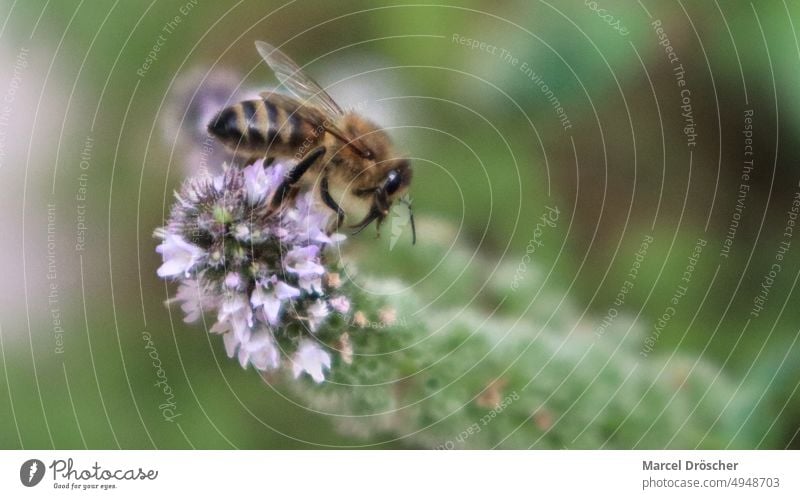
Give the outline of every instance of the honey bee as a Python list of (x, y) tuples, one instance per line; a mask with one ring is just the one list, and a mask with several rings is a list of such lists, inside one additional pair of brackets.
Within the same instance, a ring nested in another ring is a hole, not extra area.
[(266, 166), (276, 159), (295, 159), (296, 163), (270, 200), (270, 210), (277, 210), (303, 187), (318, 188), (321, 200), (337, 214), (337, 230), (342, 224), (347, 212), (367, 212), (361, 221), (350, 226), (358, 233), (375, 221), (378, 232), (394, 201), (399, 201), (408, 205), (414, 244), (416, 239), (413, 215), (407, 193), (412, 177), (412, 170), (408, 159), (397, 154), (388, 135), (379, 126), (356, 113), (343, 111), (325, 90), (302, 71), (296, 63), (276, 47), (260, 41), (256, 43), (257, 51), (274, 72), (279, 81), (292, 95), (270, 92), (260, 93), (260, 99), (242, 101), (221, 110), (208, 124), (208, 131), (246, 165), (264, 157)]

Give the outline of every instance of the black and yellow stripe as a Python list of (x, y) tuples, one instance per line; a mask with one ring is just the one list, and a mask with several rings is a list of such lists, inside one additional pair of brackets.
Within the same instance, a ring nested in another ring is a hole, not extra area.
[(299, 116), (297, 107), (288, 110), (285, 105), (278, 105), (266, 98), (243, 101), (228, 107), (219, 112), (213, 120), (208, 125), (209, 132), (235, 150), (240, 149), (244, 151), (279, 149), (283, 146), (296, 147), (300, 146), (314, 129), (312, 125), (306, 122)]

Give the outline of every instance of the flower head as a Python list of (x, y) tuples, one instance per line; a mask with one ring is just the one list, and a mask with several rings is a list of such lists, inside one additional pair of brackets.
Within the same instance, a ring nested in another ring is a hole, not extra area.
[(280, 163), (267, 166), (259, 161), (245, 168), (229, 167), (220, 175), (189, 178), (177, 194), (167, 225), (154, 233), (162, 241), (156, 249), (164, 258), (157, 275), (180, 282), (175, 301), (179, 301), (187, 322), (197, 321), (203, 313), (213, 314), (216, 320), (209, 331), (222, 335), (228, 357), (236, 357), (243, 367), (252, 366), (261, 371), (279, 369), (283, 358), (290, 359), (295, 378), (306, 372), (315, 382), (322, 382), (333, 361), (324, 346), (327, 337), (333, 345), (342, 332), (325, 330), (333, 309), (344, 315), (351, 304), (339, 288), (335, 299), (328, 294), (333, 287), (324, 277), (331, 271), (325, 260), (325, 248), (343, 239), (340, 235), (329, 233), (332, 211), (317, 206), (311, 193), (302, 193), (277, 212), (269, 209), (270, 199), (283, 180), (287, 168)]

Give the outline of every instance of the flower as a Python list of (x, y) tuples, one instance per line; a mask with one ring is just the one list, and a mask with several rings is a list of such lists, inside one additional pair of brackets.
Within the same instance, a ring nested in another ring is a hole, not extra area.
[(268, 193), (275, 189), (280, 183), (281, 177), (274, 174), (270, 175), (267, 174), (264, 167), (261, 163), (255, 163), (243, 169), (245, 187), (247, 194), (247, 199), (250, 204), (255, 204), (265, 199)]
[(490, 409), (496, 408), (502, 401), (503, 397), (503, 391), (508, 383), (506, 379), (499, 378), (491, 381), (476, 399), (476, 404), (480, 407)]
[(223, 300), (218, 313), (218, 320), (211, 330), (213, 332), (220, 332), (224, 334), (232, 334), (239, 341), (245, 341), (249, 338), (251, 330), (253, 326), (253, 312), (245, 296), (241, 294), (236, 295)]
[(353, 349), (351, 340), (348, 332), (344, 332), (339, 338), (338, 343), (339, 353), (343, 361), (348, 365), (352, 363), (353, 359)]
[(274, 369), (279, 366), (279, 352), (272, 336), (268, 330), (264, 329), (252, 335), (248, 342), (240, 344), (238, 352), (238, 359), (242, 367), (246, 368), (249, 363), (253, 365), (256, 369), (264, 371)]
[(164, 262), (156, 272), (161, 277), (169, 277), (184, 274), (185, 277), (189, 277), (189, 270), (205, 255), (202, 249), (192, 244), (187, 242), (179, 235), (167, 233), (163, 241), (155, 250), (162, 255)]
[(172, 300), (168, 300), (168, 303), (174, 301), (182, 302), (181, 308), (185, 315), (184, 321), (188, 323), (197, 321), (205, 311), (209, 311), (213, 309), (217, 306), (217, 299), (206, 292), (197, 280), (193, 279), (185, 279), (180, 284), (176, 295)]
[(350, 309), (350, 301), (345, 296), (339, 295), (328, 300), (330, 305), (333, 309), (341, 314), (346, 314)]
[(330, 272), (326, 274), (327, 284), (331, 288), (335, 289), (341, 286), (341, 278), (338, 272)]
[(263, 307), (264, 312), (267, 319), (270, 324), (274, 325), (278, 323), (278, 317), (282, 302), (300, 296), (300, 290), (285, 283), (273, 276), (271, 281), (272, 285), (270, 290), (266, 290), (263, 285), (257, 285), (251, 296), (250, 302), (254, 308)]
[(321, 300), (317, 300), (312, 305), (308, 307), (308, 321), (310, 330), (313, 332), (317, 331), (320, 325), (329, 314), (329, 309), (327, 304)]
[[(221, 335), (228, 357), (237, 359), (242, 367), (268, 371), (280, 368), (284, 358), (289, 360), (295, 379), (304, 371), (316, 382), (321, 382), (332, 363), (325, 345), (337, 345), (342, 333), (327, 327), (332, 309), (345, 314), (350, 308), (350, 300), (345, 294), (341, 279), (322, 278), (331, 275), (324, 249), (344, 238), (330, 232), (333, 212), (316, 204), (310, 192), (301, 193), (279, 211), (271, 210), (268, 203), (285, 177), (286, 166), (278, 162), (267, 167), (262, 160), (245, 167), (226, 167), (221, 174), (214, 176), (204, 175), (188, 179), (179, 191), (165, 226), (155, 231), (155, 236), (163, 241), (155, 248), (165, 260), (157, 272), (160, 277), (179, 281), (177, 294), (170, 302), (179, 301), (187, 322), (197, 321), (205, 313), (213, 314), (216, 319), (209, 331)], [(335, 298), (328, 294), (337, 287)], [(352, 349), (344, 353), (352, 358)]]
[(325, 269), (319, 263), (319, 247), (315, 245), (306, 245), (308, 246), (299, 247), (289, 251), (284, 259), (284, 264), (287, 270), (297, 275), (299, 282), (301, 288), (310, 293), (319, 292), (322, 286), (321, 277), (325, 273)]
[(389, 307), (385, 307), (379, 310), (379, 318), (382, 326), (390, 326), (394, 325), (397, 319), (396, 309)]
[(308, 373), (316, 383), (321, 383), (325, 378), (322, 368), (330, 369), (331, 363), (331, 356), (317, 344), (311, 340), (304, 339), (301, 342), (295, 354), (292, 359), (292, 368), (294, 377), (297, 378), (304, 372)]
[(364, 312), (359, 310), (354, 313), (353, 318), (353, 324), (360, 328), (366, 327), (369, 323), (369, 322)]
[(231, 272), (226, 275), (224, 283), (228, 288), (232, 289), (236, 289), (241, 285), (241, 279), (238, 273)]

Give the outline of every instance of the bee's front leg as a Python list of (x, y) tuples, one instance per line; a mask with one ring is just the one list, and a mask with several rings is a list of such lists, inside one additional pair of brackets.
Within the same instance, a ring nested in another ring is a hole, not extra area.
[(308, 153), (293, 167), (285, 177), (283, 182), (277, 188), (270, 202), (270, 213), (277, 211), (282, 205), (287, 196), (295, 185), (315, 162), (327, 152), (325, 146), (319, 146)]
[(329, 189), (328, 177), (325, 174), (322, 178), (320, 188), (321, 196), (324, 203), (330, 208), (337, 213), (337, 222), (335, 227), (335, 231), (339, 229), (343, 223), (345, 214), (341, 207), (335, 201), (330, 194)]

